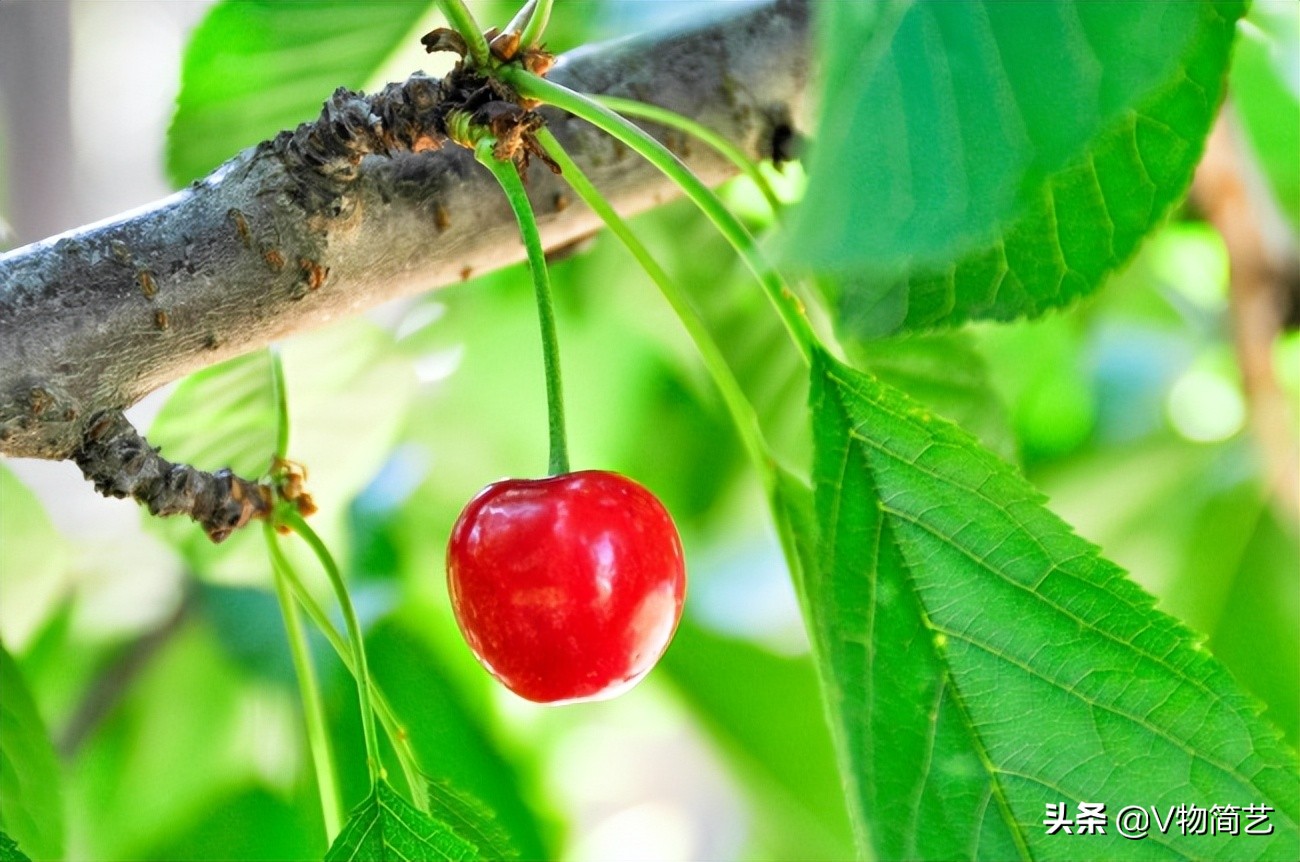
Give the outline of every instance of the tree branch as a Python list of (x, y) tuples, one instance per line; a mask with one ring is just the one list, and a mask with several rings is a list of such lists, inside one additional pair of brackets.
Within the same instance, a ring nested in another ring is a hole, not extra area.
[[(372, 96), (340, 90), (326, 103), (319, 119), (247, 150), (189, 188), (153, 205), (0, 255), (0, 454), (78, 461), (103, 493), (132, 494), (158, 512), (186, 511), (215, 533), (233, 501), (209, 496), (212, 488), (250, 490), (231, 478), (168, 465), (124, 422), (120, 412), (163, 383), (276, 340), (383, 303), (519, 261), (524, 255), (507, 201), (466, 149), (441, 145), (443, 83), (419, 73)], [(807, 0), (768, 0), (727, 8), (678, 29), (575, 51), (561, 58), (550, 76), (572, 88), (653, 102), (712, 126), (755, 158), (781, 157), (790, 135), (804, 127), (809, 48)], [(547, 124), (621, 213), (634, 213), (676, 197), (677, 189), (625, 149), (581, 121), (546, 110)], [(526, 178), (546, 246), (559, 247), (599, 228), (599, 220), (583, 206), (570, 206), (562, 181), (537, 164)], [(709, 183), (719, 182), (735, 172), (729, 161), (675, 133), (659, 129), (660, 137)]]

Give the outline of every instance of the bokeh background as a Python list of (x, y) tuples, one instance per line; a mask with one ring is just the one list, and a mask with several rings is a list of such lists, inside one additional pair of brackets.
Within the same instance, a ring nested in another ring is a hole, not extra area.
[[(617, 245), (599, 237), (554, 264), (575, 464), (625, 471), (656, 490), (680, 521), (692, 580), (686, 622), (660, 669), (629, 695), (610, 703), (553, 710), (531, 707), (491, 684), (459, 641), (447, 609), (441, 559), (458, 508), (482, 485), (506, 475), (537, 475), (545, 466), (545, 409), (536, 341), (532, 288), (520, 267), (390, 306), (287, 346), (295, 443), (326, 503), (320, 525), (346, 566), (369, 630), (375, 672), (416, 734), (423, 760), (485, 798), (532, 850), (580, 860), (645, 859), (849, 858), (852, 847), (797, 607), (758, 492), (715, 396), (672, 315)], [(1192, 626), (1267, 709), (1293, 746), (1300, 737), (1300, 571), (1296, 511), (1266, 480), (1276, 470), (1253, 428), (1234, 348), (1227, 249), (1196, 202), (1180, 211), (1109, 286), (1074, 310), (1037, 321), (876, 343), (859, 358), (888, 379), (950, 406), (949, 414), (1024, 469), (1060, 514)], [(7, 459), (0, 466), (0, 635), (28, 679), (63, 762), (67, 858), (289, 858), (317, 852), (318, 825), (291, 668), (258, 537), (209, 549), (188, 524), (148, 524), (132, 503), (99, 499), (71, 465)], [(186, 43), (210, 2), (0, 0), (0, 249), (7, 249), (151, 202), (172, 191), (165, 151)], [(700, 292), (776, 438), (797, 453), (804, 395), (794, 370), (774, 363), (763, 339), (779, 335), (725, 247), (688, 207), (675, 203), (634, 223), (671, 271)], [(1266, 77), (1299, 53), (1297, 7), (1286, 0), (1256, 4), (1232, 85), (1250, 111), (1266, 96), (1294, 111), (1300, 75)], [(551, 43), (559, 48), (641, 29), (707, 3), (559, 3)], [(316, 644), (350, 801), (364, 792), (352, 688), (323, 644)], [(208, 418), (173, 384), (136, 405), (130, 417), (166, 440), (240, 433)], [(1288, 196), (1257, 182), (1251, 199), (1293, 268), (1299, 215)], [(381, 68), (365, 88), (434, 66), (417, 41), (438, 19), (419, 21)], [(1272, 351), (1279, 391), (1293, 409), (1300, 389), (1300, 346), (1294, 322)], [(757, 230), (772, 225), (754, 188), (737, 179), (724, 193)], [(1268, 154), (1237, 126), (1234, 152), (1246, 166)], [(784, 196), (798, 197), (801, 175), (796, 164), (773, 178)], [(478, 3), (480, 20), (506, 21), (509, 3)]]

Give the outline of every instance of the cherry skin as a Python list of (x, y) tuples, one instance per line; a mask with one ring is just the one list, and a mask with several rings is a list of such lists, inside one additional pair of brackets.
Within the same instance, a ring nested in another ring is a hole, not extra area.
[(685, 590), (684, 562), (680, 540), (669, 513), (651, 492), (625, 476), (603, 471), (584, 471), (540, 479), (508, 479), (489, 485), (468, 503), (453, 528), (447, 554), (448, 585), (456, 620), (474, 655), (504, 686), (532, 702), (553, 704), (606, 699), (629, 689), (649, 671), (666, 649), (680, 619)]

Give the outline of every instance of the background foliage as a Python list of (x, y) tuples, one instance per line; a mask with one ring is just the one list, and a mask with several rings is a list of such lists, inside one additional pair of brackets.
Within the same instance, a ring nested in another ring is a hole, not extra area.
[[(1079, 667), (1037, 653), (1057, 619), (982, 591), (995, 584), (960, 580), (960, 561), (915, 577), (918, 561), (970, 547), (973, 559), (1018, 554), (1049, 533), (1054, 556), (1076, 558), (1135, 607), (1144, 601), (1039, 505), (1039, 497), (1198, 633), (1294, 747), (1300, 737), (1300, 609), (1296, 526), (1265, 495), (1231, 351), (1226, 254), (1220, 238), (1185, 207), (1174, 211), (1208, 128), (1237, 4), (826, 4), (827, 116), (791, 240), (771, 242), (789, 263), (816, 269), (850, 362), (904, 393), (879, 389), (824, 359), (812, 387), (761, 296), (705, 222), (681, 202), (635, 219), (636, 229), (700, 303), (776, 445), (791, 462), (812, 463), (807, 403), (838, 402), (817, 424), (818, 522), (832, 525), (830, 490), (856, 502), (888, 499), (894, 552), (822, 548), (806, 556), (833, 595), (811, 588), (814, 645), (851, 704), (868, 690), (852, 636), (837, 640), (880, 596), (843, 591), (866, 559), (891, 567), (931, 622), (955, 595), (984, 609), (1000, 650), (1062, 675), (1045, 694), (1031, 678), (964, 707), (941, 680), (993, 692), (955, 621), (940, 644), (916, 615), (872, 642), (897, 651), (874, 690), (897, 693), (868, 724), (832, 725), (848, 738), (869, 727), (889, 750), (844, 767), (864, 787), (848, 808), (809, 641), (755, 480), (691, 348), (650, 284), (605, 235), (554, 265), (576, 466), (622, 470), (660, 494), (683, 528), (692, 580), (686, 620), (658, 671), (621, 701), (552, 711), (526, 706), (490, 685), (454, 631), (441, 574), (446, 535), (463, 502), (491, 479), (539, 473), (546, 459), (541, 365), (516, 346), (537, 341), (527, 272), (515, 267), (295, 340), (285, 348), (296, 457), (306, 462), (323, 509), (318, 526), (345, 564), (366, 624), (374, 672), (405, 722), (430, 778), (475, 794), (525, 857), (601, 858), (643, 846), (651, 858), (851, 858), (851, 819), (869, 813), (885, 857), (1015, 853), (1015, 835), (979, 832), (985, 844), (960, 843), (978, 823), (979, 768), (917, 773), (927, 749), (964, 759), (961, 721), (930, 716), (932, 703), (979, 726), (1042, 709), (1034, 730), (1007, 724), (1006, 751), (1029, 747), (1069, 780), (1063, 802), (1094, 791), (1149, 793), (1113, 804), (1182, 801), (1160, 771), (1209, 772), (1220, 725), (1206, 724), (1195, 681), (1161, 694), (1159, 672), (1143, 692), (1173, 710), (1156, 727), (1199, 736), (1196, 749), (1144, 764), (1145, 784), (1075, 772), (1093, 725), (1110, 751), (1149, 744), (1151, 735), (1087, 711), (1122, 703), (1137, 658), (1103, 641)], [(90, 581), (98, 562), (51, 524), (33, 491), (0, 466), (4, 710), (0, 712), (0, 827), (36, 858), (320, 858), (325, 850), (287, 647), (256, 534), (213, 548), (184, 523), (150, 523), (162, 549), (141, 562), (183, 574), (168, 613), (144, 625), (96, 626)], [(219, 3), (193, 36), (167, 152), (168, 174), (180, 185), (245, 145), (312, 115), (330, 90), (408, 74), (411, 38), (433, 24), (429, 3), (392, 4), (390, 17), (348, 4)], [(201, 373), (177, 386), (148, 434), (171, 456), (258, 473), (274, 426), (264, 359), (253, 355)], [(1285, 62), (1295, 20), (1264, 4), (1244, 29), (1231, 79), (1246, 136), (1280, 205), (1295, 217), (1294, 133), (1300, 113)], [(316, 643), (348, 805), (368, 794), (350, 679)], [(651, 4), (603, 3), (556, 14), (551, 43), (558, 48), (643, 26)], [(904, 414), (891, 445), (933, 437), (958, 452), (951, 459), (893, 467), (870, 432)], [(932, 507), (950, 479), (981, 489), (991, 476), (1011, 491), (983, 514)], [(1294, 795), (1294, 774), (1266, 769), (1252, 788), (1198, 777), (1203, 805), (1264, 791)], [(985, 111), (985, 80), (953, 87), (937, 58), (1000, 75), (1006, 100)], [(753, 185), (737, 179), (722, 192), (756, 232), (774, 227)], [(1049, 10), (1078, 16), (1059, 45), (1013, 38), (1060, 22), (1023, 21)], [(1292, 399), (1300, 388), (1300, 344), (1292, 333), (1276, 349)], [(1200, 663), (1171, 622), (1146, 652)], [(1215, 670), (1209, 685), (1225, 723), (1249, 710)], [(1024, 825), (1042, 817), (1039, 791), (1009, 789), (1006, 802)], [(939, 418), (954, 421), (1025, 474), (974, 453)], [(925, 332), (972, 318), (1018, 318), (1069, 303), (1070, 314)], [(1011, 497), (1028, 507), (1011, 545), (1000, 545)], [(838, 446), (866, 465), (848, 484), (834, 472)], [(773, 178), (790, 201), (805, 191), (800, 166)], [(845, 188), (903, 189), (886, 202), (844, 196)], [(482, 20), (505, 21), (510, 4), (483, 3)], [(1132, 261), (1100, 291), (1099, 282), (1153, 232)], [(1285, 759), (1265, 733), (1256, 747), (1264, 761)], [(1035, 858), (1060, 848), (1028, 829)], [(1094, 683), (1072, 725), (1072, 693)], [(1253, 852), (1287, 856), (1286, 836)], [(1107, 244), (1095, 242), (1097, 220), (1113, 226)]]

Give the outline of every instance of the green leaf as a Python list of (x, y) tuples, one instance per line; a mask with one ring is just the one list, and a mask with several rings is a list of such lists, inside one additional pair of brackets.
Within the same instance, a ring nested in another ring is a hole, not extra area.
[(60, 858), (63, 852), (63, 815), (60, 770), (50, 739), (22, 674), (7, 650), (0, 643), (0, 827), (39, 858)]
[[(450, 614), (425, 605), (408, 603), (400, 616), (379, 620), (366, 637), (371, 672), (400, 718), (424, 772), (429, 777), (433, 814), (448, 823), (466, 840), (515, 847), (522, 859), (545, 858), (555, 855), (545, 840), (543, 824), (524, 796), (529, 772), (519, 756), (508, 756), (492, 735), (492, 708), (486, 694), (486, 682), (478, 672), (470, 678), (484, 683), (484, 689), (467, 691), (457, 670), (477, 671)], [(355, 728), (336, 728), (336, 738), (355, 738)], [(463, 802), (458, 805), (448, 788), (464, 800), (481, 803), (481, 807)], [(407, 578), (428, 577), (429, 572), (414, 573), (407, 569)], [(353, 710), (342, 716), (350, 727), (354, 722)], [(460, 831), (467, 821), (474, 825), (469, 832)], [(457, 668), (454, 659), (462, 658), (465, 666)], [(501, 829), (510, 837), (502, 840)], [(352, 749), (340, 748), (341, 755)]]
[(1300, 92), (1287, 80), (1293, 80), (1300, 55), (1300, 12), (1295, 4), (1261, 2), (1253, 4), (1246, 20), (1253, 26), (1242, 28), (1242, 36), (1237, 45), (1230, 77), (1230, 100), (1276, 202), (1294, 230), (1300, 229), (1300, 159), (1295, 158), (1300, 149)]
[(22, 852), (12, 838), (0, 830), (0, 862), (31, 862), (30, 858)]
[(856, 367), (868, 371), (883, 382), (895, 387), (976, 436), (987, 447), (1010, 461), (1017, 456), (1016, 438), (1007, 409), (993, 386), (989, 367), (970, 332), (950, 331), (914, 334), (861, 342), (848, 341), (844, 348)]
[(471, 842), (477, 848), (479, 857), (497, 860), (518, 859), (520, 854), (494, 813), (478, 798), (446, 781), (436, 780), (428, 782), (428, 788), (431, 814), (451, 826), (456, 834)]
[(55, 528), (37, 496), (4, 465), (0, 463), (0, 548), (4, 549), (3, 589), (4, 601), (0, 603), (0, 631), (12, 647), (21, 653), (24, 646), (55, 610), (68, 585), (65, 575), (69, 558), (68, 544)]
[(727, 756), (758, 807), (754, 820), (765, 849), (772, 858), (851, 859), (852, 839), (834, 752), (826, 726), (815, 669), (807, 656), (780, 656), (751, 643), (710, 632), (686, 617), (660, 664), (697, 717)]
[(184, 54), (177, 110), (168, 134), (167, 174), (178, 187), (203, 175), (244, 148), (315, 117), (322, 104), (337, 87), (360, 88), (432, 5), (431, 0), (387, 0), (383, 3), (355, 3), (344, 0), (298, 0), (288, 3), (271, 0), (224, 0), (214, 6), (192, 36)]
[[(342, 518), (348, 503), (381, 466), (405, 420), (416, 385), (411, 365), (394, 344), (390, 334), (363, 320), (351, 320), (323, 331), (307, 334), (284, 345), (283, 356), (292, 429), (288, 456), (308, 467), (308, 486), (325, 520)], [(182, 382), (164, 405), (147, 436), (168, 457), (209, 471), (227, 467), (246, 477), (258, 477), (267, 471), (274, 448), (277, 417), (272, 395), (269, 355), (261, 350), (198, 372)], [(243, 530), (222, 546), (213, 546), (194, 525), (182, 519), (149, 519), (152, 526), (170, 538), (194, 570), (210, 573), (218, 569), (243, 578), (266, 571), (262, 539), (255, 530)], [(332, 539), (339, 531), (326, 527), (323, 532)]]
[[(808, 605), (854, 814), (880, 859), (915, 858), (1294, 858), (1300, 849), (1300, 791), (1296, 761), (1250, 700), (1184, 626), (1152, 608), (1152, 600), (1042, 505), (1044, 499), (1016, 473), (962, 432), (878, 382), (819, 353), (814, 362), (815, 497), (822, 532), (820, 563), (807, 577)], [(1048, 836), (1043, 823), (1048, 803), (1104, 802), (1111, 817), (1123, 806), (1269, 804), (1274, 833), (1266, 836), (1152, 835), (1146, 841), (1130, 842), (1109, 829), (1106, 835)]]
[(369, 798), (352, 812), (348, 822), (325, 856), (326, 862), (424, 862), (466, 860), (476, 857), (476, 848), (453, 833), (446, 824), (441, 823), (415, 809), (381, 779), (377, 781)]
[(1240, 2), (1078, 2), (1054, 3), (979, 2), (892, 4), (821, 4), (826, 90), (808, 191), (785, 249), (789, 262), (843, 277), (831, 298), (851, 331), (867, 336), (892, 328), (919, 328), (983, 317), (1006, 319), (1043, 312), (1089, 292), (1132, 253), (1141, 239), (1185, 191), (1219, 102)]

